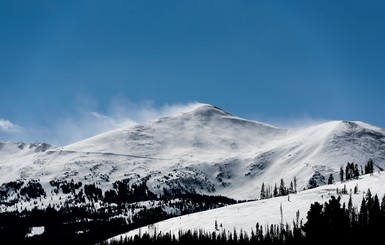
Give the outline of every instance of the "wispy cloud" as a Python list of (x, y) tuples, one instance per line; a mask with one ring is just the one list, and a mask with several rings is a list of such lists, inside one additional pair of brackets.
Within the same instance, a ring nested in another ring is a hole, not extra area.
[(11, 133), (19, 132), (21, 129), (21, 127), (13, 123), (7, 119), (1, 118), (0, 119), (0, 132)]
[(44, 142), (56, 145), (64, 145), (76, 142), (110, 130), (131, 126), (152, 121), (161, 117), (171, 116), (181, 112), (190, 110), (200, 104), (194, 102), (188, 103), (165, 104), (158, 107), (155, 103), (150, 101), (134, 102), (123, 96), (117, 96), (112, 99), (104, 110), (96, 108), (93, 98), (82, 98), (82, 104), (75, 108), (71, 112), (67, 112), (66, 115), (55, 119), (51, 122), (44, 126), (31, 122), (27, 125), (18, 126), (8, 120), (0, 119), (0, 133), (2, 132), (0, 140), (13, 140), (29, 142)]
[(103, 112), (97, 111), (82, 111), (79, 115), (62, 120), (58, 120), (55, 125), (52, 132), (58, 140), (58, 143), (64, 144), (78, 141), (106, 131), (124, 127), (130, 127), (141, 123), (145, 123), (162, 117), (174, 115), (181, 112), (189, 110), (198, 104), (196, 103), (167, 104), (159, 107), (157, 107), (151, 102), (132, 103), (128, 100), (120, 98), (119, 100), (115, 99), (112, 101), (107, 111)]
[(263, 119), (264, 120), (262, 121), (281, 128), (302, 128), (320, 124), (331, 120), (320, 118), (314, 117), (307, 115), (299, 115), (301, 116), (291, 117), (285, 117), (287, 118), (282, 117), (278, 118), (278, 117), (271, 118), (273, 117), (267, 117)]
[[(135, 125), (149, 122), (165, 116), (172, 116), (178, 113), (189, 111), (193, 109), (201, 103), (194, 102), (157, 105), (152, 101), (134, 102), (122, 95), (118, 95), (111, 99), (107, 106), (102, 109), (97, 107), (98, 103), (95, 99), (85, 96), (79, 99), (78, 107), (70, 111), (66, 112), (66, 116), (62, 116), (54, 119), (45, 125), (37, 124), (32, 121), (28, 121), (25, 125), (18, 125), (6, 119), (0, 118), (0, 140), (12, 140), (28, 142), (44, 142), (56, 145), (67, 145), (107, 131), (125, 127), (130, 127)], [(258, 120), (282, 128), (296, 128), (305, 127), (321, 123), (327, 121), (326, 119), (316, 118), (309, 116), (303, 115), (298, 117), (282, 118), (263, 116), (254, 117)]]

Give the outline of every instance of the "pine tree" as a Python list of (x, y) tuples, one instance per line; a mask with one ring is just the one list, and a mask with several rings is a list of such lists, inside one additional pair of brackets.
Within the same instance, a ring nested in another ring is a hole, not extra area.
[(278, 196), (278, 191), (276, 183), (275, 182), (275, 186), (273, 192), (273, 196), (276, 197)]
[(372, 159), (369, 159), (369, 160), (365, 166), (365, 174), (372, 174), (374, 170), (374, 164)]
[(290, 182), (289, 193), (294, 193), (294, 186), (292, 181)]
[(314, 178), (310, 178), (312, 179), (309, 179), (308, 188), (310, 189), (314, 188), (318, 186), (316, 180)]
[(365, 198), (363, 198), (361, 204), (359, 216), (359, 225), (363, 227), (366, 226), (367, 226), (368, 219), (367, 206)]
[(359, 172), (358, 166), (359, 165), (355, 164), (354, 169), (354, 178), (357, 179), (358, 179), (359, 175), (360, 175)]
[(355, 164), (351, 163), (348, 162), (346, 167), (345, 170), (345, 179), (348, 180), (354, 177), (354, 165)]
[(382, 214), (381, 214), (385, 219), (385, 193), (384, 196), (382, 198), (380, 209)]
[(334, 183), (334, 178), (332, 173), (331, 172), (328, 179), (328, 183), (329, 185)]
[(358, 184), (356, 184), (354, 188), (354, 194), (357, 194), (358, 192)]
[(286, 195), (286, 188), (284, 182), (284, 180), (282, 179), (280, 180), (279, 195), (282, 196)]
[(260, 199), (265, 199), (266, 197), (265, 185), (263, 181), (260, 194)]
[(265, 189), (265, 198), (271, 198), (272, 196), (271, 187), (272, 186), (268, 185), (267, 186)]
[(214, 224), (216, 232), (217, 231), (219, 231), (218, 226), (217, 220), (215, 220), (215, 224)]
[(380, 205), (379, 200), (377, 194), (375, 194), (374, 198), (372, 198), (370, 209), (368, 210), (369, 212), (369, 216), (370, 226), (374, 229), (380, 226), (380, 214), (381, 216)]
[(342, 167), (340, 167), (340, 181), (343, 182), (344, 180), (344, 171)]
[(352, 199), (352, 194), (350, 193), (348, 204), (347, 214), (349, 218), (349, 220), (351, 224), (355, 223), (355, 216), (353, 204)]
[(368, 205), (370, 205), (372, 200), (371, 201), (372, 197), (372, 196), (370, 188), (369, 187), (366, 193), (366, 199), (368, 203)]
[(346, 214), (344, 210), (346, 208), (341, 208), (340, 200), (340, 196), (336, 199), (333, 195), (327, 204), (326, 202), (325, 204), (324, 213), (324, 220), (326, 227), (328, 236), (335, 239), (346, 237), (345, 233), (348, 226), (349, 225), (348, 220)]
[(315, 202), (315, 203), (311, 205), (310, 209), (307, 214), (307, 221), (305, 225), (304, 226), (304, 230), (309, 241), (317, 241), (325, 234), (324, 231), (325, 228), (323, 216), (323, 205), (322, 205), (317, 202)]

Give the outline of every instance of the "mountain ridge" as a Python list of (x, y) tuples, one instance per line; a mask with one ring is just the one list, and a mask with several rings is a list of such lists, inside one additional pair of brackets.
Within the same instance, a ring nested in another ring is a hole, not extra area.
[(331, 121), (303, 128), (280, 128), (267, 124), (237, 117), (215, 106), (207, 104), (200, 104), (190, 110), (179, 113), (174, 116), (159, 118), (148, 123), (112, 130), (78, 142), (60, 147), (51, 146), (47, 144), (0, 143), (0, 177), (0, 184), (19, 179), (40, 179), (49, 188), (49, 181), (61, 179), (80, 181), (90, 184), (95, 183), (103, 190), (108, 190), (113, 182), (138, 175), (137, 179), (148, 178), (147, 187), (154, 193), (161, 195), (166, 190), (179, 189), (183, 192), (214, 193), (240, 199), (252, 199), (258, 196), (258, 190), (263, 182), (272, 185), (282, 179), (288, 182), (297, 177), (299, 188), (307, 188), (309, 179), (317, 172), (326, 177), (330, 174), (337, 175), (341, 165), (351, 161), (363, 166), (371, 157), (379, 167), (385, 168), (385, 130), (359, 121)]

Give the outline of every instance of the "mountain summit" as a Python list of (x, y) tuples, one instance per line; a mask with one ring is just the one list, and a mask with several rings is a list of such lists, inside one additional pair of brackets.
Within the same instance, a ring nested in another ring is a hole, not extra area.
[(295, 176), (298, 181), (298, 188), (307, 188), (309, 181), (314, 175), (326, 177), (332, 173), (337, 178), (340, 167), (348, 162), (364, 165), (371, 157), (377, 166), (385, 169), (385, 130), (362, 122), (332, 121), (309, 127), (294, 129), (285, 129), (254, 121), (242, 119), (211, 105), (201, 104), (188, 111), (170, 117), (166, 117), (144, 124), (113, 130), (64, 147), (39, 147), (41, 148), (21, 147), (23, 143), (0, 143), (0, 184), (23, 179), (37, 179), (47, 188), (51, 188), (49, 183), (53, 181), (80, 181), (84, 184), (95, 184), (103, 190), (108, 190), (115, 181), (128, 179), (132, 182), (146, 180), (146, 185), (151, 192), (161, 196), (164, 192), (175, 192), (186, 193), (190, 192), (218, 194), (240, 199), (253, 199), (258, 197), (260, 187), (262, 183), (273, 185), (282, 179), (289, 183)]
[(252, 149), (257, 147), (267, 141), (276, 137), (285, 130), (279, 129), (269, 125), (252, 121), (245, 120), (234, 116), (214, 106), (203, 104), (190, 111), (178, 114), (173, 117), (165, 117), (149, 123), (132, 127), (118, 129), (113, 131), (104, 133), (86, 140), (65, 147), (63, 148), (78, 151), (93, 151), (114, 153), (121, 154), (129, 154), (144, 157), (175, 159), (183, 158), (187, 155), (191, 156), (195, 155), (199, 152), (210, 152), (206, 158), (218, 151), (235, 152), (248, 152)]
[(208, 117), (217, 115), (217, 116), (221, 115), (222, 116), (232, 116), (230, 113), (226, 112), (220, 108), (209, 104), (198, 104), (197, 107), (194, 108), (190, 111), (184, 113), (190, 114), (199, 115)]

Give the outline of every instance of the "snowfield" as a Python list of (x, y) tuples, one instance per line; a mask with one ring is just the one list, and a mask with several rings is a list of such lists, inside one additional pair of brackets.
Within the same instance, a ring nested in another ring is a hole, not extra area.
[[(145, 124), (113, 130), (73, 144), (64, 146), (51, 146), (47, 144), (28, 144), (16, 142), (0, 142), (0, 185), (14, 180), (38, 180), (47, 192), (48, 198), (53, 187), (48, 183), (52, 180), (61, 180), (80, 182), (84, 184), (95, 184), (104, 191), (110, 189), (114, 181), (130, 178), (131, 183), (148, 177), (147, 186), (155, 194), (162, 195), (164, 190), (176, 190), (214, 195), (222, 195), (239, 200), (258, 199), (262, 183), (272, 186), (282, 178), (287, 186), (296, 176), (298, 191), (307, 188), (310, 178), (316, 173), (327, 178), (331, 172), (337, 178), (340, 167), (350, 162), (364, 166), (370, 157), (378, 167), (385, 168), (385, 130), (362, 122), (332, 121), (305, 128), (287, 129), (279, 128), (263, 123), (243, 119), (232, 115), (212, 105), (202, 104), (189, 111), (180, 113), (174, 116), (162, 118)], [(319, 179), (319, 185), (325, 184)]]
[[(299, 220), (305, 223), (307, 214), (312, 203), (317, 202), (323, 204), (329, 200), (331, 196), (337, 197), (337, 189), (341, 190), (346, 186), (348, 193), (352, 193), (353, 206), (359, 210), (362, 199), (366, 194), (369, 188), (373, 196), (377, 194), (380, 200), (385, 193), (385, 172), (377, 172), (372, 175), (365, 175), (361, 176), (357, 179), (344, 182), (339, 182), (331, 185), (327, 185), (312, 189), (306, 190), (290, 195), (237, 204), (225, 207), (173, 218), (133, 230), (127, 233), (116, 236), (107, 241), (119, 240), (127, 236), (133, 236), (146, 233), (151, 234), (155, 232), (169, 233), (177, 235), (179, 230), (185, 231), (202, 229), (208, 232), (221, 232), (224, 230), (232, 232), (235, 228), (238, 232), (242, 229), (250, 234), (252, 228), (254, 231), (257, 222), (265, 228), (266, 225), (281, 223), (281, 217), (280, 208), (282, 205), (283, 221), (284, 224), (288, 223), (292, 227), (293, 223), (296, 219), (296, 212), (299, 211)], [(341, 205), (348, 203), (350, 194), (340, 194), (341, 200)], [(354, 186), (358, 186), (358, 193), (353, 195)], [(217, 230), (214, 224), (217, 223)]]

